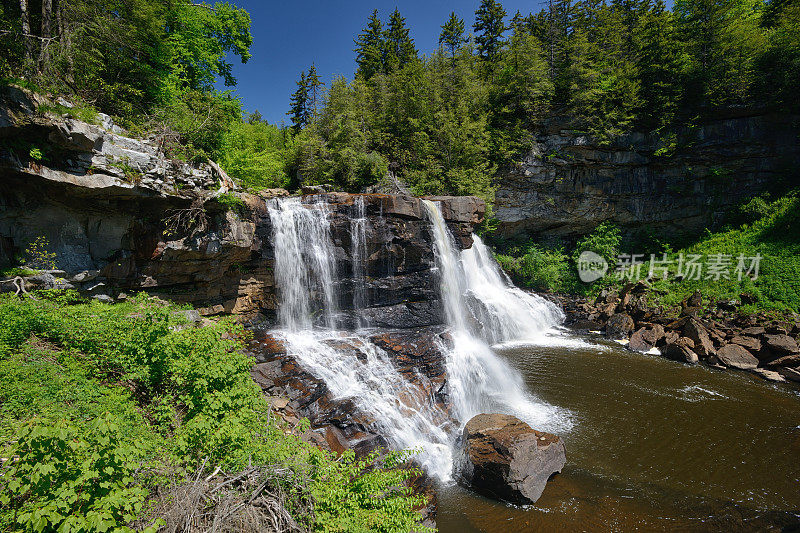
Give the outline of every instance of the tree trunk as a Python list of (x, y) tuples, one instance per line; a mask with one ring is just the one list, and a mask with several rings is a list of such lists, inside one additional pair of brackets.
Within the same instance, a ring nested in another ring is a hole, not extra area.
[(21, 17), (23, 38), (25, 47), (25, 55), (24, 57), (26, 70), (30, 68), (30, 64), (33, 56), (33, 43), (31, 39), (31, 35), (30, 20), (28, 6), (28, 0), (20, 0)]
[(42, 11), (41, 34), (41, 38), (47, 39), (51, 37), (52, 12), (53, 10), (53, 0), (42, 0)]
[(50, 40), (51, 36), (52, 14), (53, 8), (53, 0), (42, 0), (41, 36), (42, 40), (40, 44), (39, 65), (39, 71), (42, 72), (46, 69), (48, 56), (49, 47), (52, 44)]

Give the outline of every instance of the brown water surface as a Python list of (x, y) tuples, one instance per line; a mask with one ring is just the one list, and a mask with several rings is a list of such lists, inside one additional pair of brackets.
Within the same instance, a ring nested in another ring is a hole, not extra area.
[(800, 389), (793, 385), (773, 385), (746, 373), (679, 364), (656, 356), (633, 353), (601, 340), (602, 348), (517, 347), (497, 350), (523, 374), (529, 389), (538, 399), (567, 410), (573, 427), (562, 434), (567, 448), (567, 464), (563, 473), (553, 478), (535, 506), (515, 507), (485, 499), (457, 487), (441, 488), (437, 525), (442, 533), (549, 531), (800, 531), (800, 396)]

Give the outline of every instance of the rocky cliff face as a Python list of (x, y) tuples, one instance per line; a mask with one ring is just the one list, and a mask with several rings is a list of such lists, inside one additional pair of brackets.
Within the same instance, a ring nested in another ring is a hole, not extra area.
[[(89, 294), (117, 298), (126, 293), (146, 291), (176, 302), (193, 303), (205, 314), (233, 313), (274, 315), (276, 294), (272, 268), (274, 257), (268, 202), (287, 191), (267, 191), (260, 196), (235, 193), (242, 205), (232, 210), (219, 197), (233, 185), (214, 164), (195, 166), (167, 159), (152, 143), (127, 137), (104, 115), (99, 126), (37, 112), (36, 97), (13, 88), (0, 95), (0, 264), (9, 264), (38, 237), (44, 235), (56, 257), (56, 272), (31, 282), (51, 285), (62, 277), (61, 286), (74, 287)], [(324, 203), (329, 211), (338, 272), (336, 292), (345, 321), (353, 318), (354, 285), (351, 220), (357, 215), (355, 203), (358, 196), (366, 212), (364, 234), (366, 253), (364, 314), (374, 326), (417, 327), (442, 323), (438, 294), (432, 275), (434, 263), (429, 226), (419, 198), (398, 195), (328, 193), (303, 196), (303, 203)], [(469, 197), (441, 197), (444, 215), (461, 247), (470, 247), (472, 226), (482, 220), (485, 207), (481, 200)], [(45, 157), (33, 157), (35, 146)], [(0, 286), (10, 291), (10, 283)]]
[(499, 231), (506, 236), (553, 234), (570, 238), (590, 232), (601, 221), (610, 220), (628, 230), (649, 226), (658, 233), (687, 234), (720, 224), (727, 210), (780, 181), (797, 180), (796, 168), (800, 162), (800, 117), (765, 115), (714, 121), (678, 134), (678, 148), (656, 156), (664, 142), (655, 136), (636, 133), (614, 139), (608, 146), (602, 146), (590, 137), (570, 131), (553, 128), (537, 136), (529, 154), (501, 177), (497, 193), (496, 215), (500, 221)]

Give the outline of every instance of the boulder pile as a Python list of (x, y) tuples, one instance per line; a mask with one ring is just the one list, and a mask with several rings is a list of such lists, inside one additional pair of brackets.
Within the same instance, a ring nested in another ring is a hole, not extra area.
[[(579, 331), (598, 331), (615, 340), (627, 340), (627, 347), (633, 351), (658, 353), (670, 359), (690, 364), (703, 363), (719, 368), (729, 368), (751, 371), (763, 378), (774, 381), (800, 381), (800, 317), (795, 316), (793, 320), (778, 320), (763, 314), (747, 314), (738, 312), (736, 302), (705, 300), (699, 290), (681, 302), (680, 311), (665, 310), (662, 306), (649, 306), (647, 296), (651, 289), (645, 280), (626, 284), (620, 291), (604, 290), (594, 301), (580, 300), (563, 300), (568, 325)], [(748, 295), (742, 295), (743, 302)]]

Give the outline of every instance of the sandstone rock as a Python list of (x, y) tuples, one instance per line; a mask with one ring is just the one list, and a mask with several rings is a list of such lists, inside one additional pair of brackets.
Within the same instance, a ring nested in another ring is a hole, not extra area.
[(625, 338), (629, 336), (633, 330), (635, 326), (633, 319), (628, 315), (624, 313), (616, 314), (609, 319), (606, 325), (606, 334), (609, 338), (613, 338), (617, 339), (621, 338)]
[(800, 353), (794, 354), (786, 355), (767, 361), (766, 365), (770, 367), (776, 367), (793, 366), (800, 365)]
[(634, 351), (645, 353), (650, 351), (654, 347), (656, 343), (651, 340), (655, 337), (652, 333), (652, 330), (648, 330), (647, 328), (640, 328), (634, 332), (631, 336), (628, 344), (628, 348)]
[(731, 343), (740, 345), (745, 348), (754, 353), (758, 353), (761, 349), (762, 345), (761, 341), (757, 338), (748, 336), (737, 335), (731, 339)]
[(694, 351), (700, 356), (706, 358), (709, 356), (714, 355), (715, 351), (706, 329), (700, 322), (695, 319), (690, 319), (685, 323), (683, 330), (683, 336), (692, 340), (694, 344)]
[(616, 291), (612, 289), (602, 289), (595, 301), (595, 305), (607, 304), (615, 302), (617, 300), (618, 296)]
[(772, 355), (779, 357), (785, 355), (794, 354), (800, 352), (800, 348), (794, 338), (784, 334), (767, 334), (763, 336), (764, 346)]
[(775, 382), (785, 382), (786, 378), (777, 372), (761, 368), (751, 369), (751, 372), (768, 381)]
[[(608, 140), (604, 146), (599, 146), (598, 140), (570, 130), (566, 124), (544, 129), (533, 135), (530, 152), (499, 173), (495, 212), (500, 224), (497, 232), (506, 237), (517, 236), (533, 237), (554, 236), (573, 238), (588, 234), (601, 222), (609, 220), (631, 233), (646, 225), (666, 234), (698, 235), (706, 227), (718, 227), (720, 214), (770, 187), (770, 173), (800, 166), (800, 146), (797, 142), (798, 126), (792, 116), (763, 115), (712, 120), (703, 123), (696, 132), (700, 141), (668, 158), (654, 156), (659, 141), (657, 135), (622, 136)], [(676, 195), (675, 190), (686, 186), (683, 177), (686, 168), (707, 169), (722, 163), (737, 170), (737, 187), (720, 187), (712, 173), (700, 171), (693, 176), (691, 192)], [(711, 197), (716, 207), (710, 210), (708, 202)]]
[(501, 414), (482, 414), (474, 417), (466, 424), (460, 439), (463, 454), (460, 475), (461, 481), (475, 490), (487, 496), (516, 503), (533, 503), (539, 499), (550, 476), (563, 468), (566, 460), (564, 442), (557, 436), (537, 431), (515, 417)]
[(675, 341), (667, 343), (662, 351), (662, 355), (670, 359), (691, 364), (696, 364), (699, 360), (698, 356), (690, 347), (694, 345), (694, 342), (690, 339), (682, 337)]
[(749, 327), (740, 331), (741, 335), (753, 336), (754, 337), (762, 335), (766, 332), (765, 328), (756, 326), (754, 327)]
[(792, 368), (786, 367), (778, 368), (777, 372), (784, 376), (788, 380), (800, 383), (800, 367)]
[(758, 359), (744, 348), (738, 344), (727, 344), (716, 351), (716, 357), (724, 364), (729, 367), (748, 370), (749, 369), (755, 369), (759, 363)]

